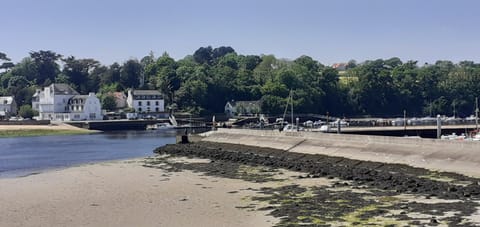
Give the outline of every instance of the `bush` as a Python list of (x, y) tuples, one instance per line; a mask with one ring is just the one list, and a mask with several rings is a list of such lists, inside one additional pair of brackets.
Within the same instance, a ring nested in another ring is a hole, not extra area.
[(116, 102), (114, 97), (112, 96), (105, 96), (102, 101), (102, 108), (108, 110), (106, 111), (111, 111), (116, 109)]
[(22, 105), (19, 110), (19, 115), (24, 118), (32, 118), (34, 116), (38, 115), (38, 112), (32, 109), (32, 107), (30, 105), (26, 104), (27, 105)]

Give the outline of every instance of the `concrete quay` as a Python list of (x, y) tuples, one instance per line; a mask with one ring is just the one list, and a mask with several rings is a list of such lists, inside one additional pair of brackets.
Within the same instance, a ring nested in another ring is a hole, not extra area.
[(264, 130), (230, 129), (219, 128), (218, 130), (206, 133), (205, 141), (248, 145), (252, 146), (267, 147), (298, 153), (320, 154), (360, 160), (390, 163), (404, 164), (415, 167), (424, 168), (436, 171), (454, 172), (474, 177), (480, 177), (480, 142), (476, 141), (460, 141), (431, 139), (375, 136), (344, 134), (335, 134), (311, 132), (280, 132), (276, 130)]

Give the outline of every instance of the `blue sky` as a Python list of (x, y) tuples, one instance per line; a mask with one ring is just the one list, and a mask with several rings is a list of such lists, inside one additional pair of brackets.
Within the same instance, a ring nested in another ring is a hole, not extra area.
[(182, 58), (203, 46), (231, 46), (240, 54), (273, 54), (279, 58), (294, 59), (302, 55), (308, 55), (325, 64), (344, 62), (353, 59), (360, 61), (381, 58), (399, 57), (403, 60), (418, 60), (422, 63), (438, 60), (472, 60), (480, 63), (480, 30), (478, 26), (480, 19), (480, 1), (472, 0), (391, 0), (333, 0), (329, 1), (313, 0), (179, 0), (164, 1), (160, 0), (75, 0), (1, 0), (0, 19), (2, 23), (0, 37), (0, 52), (4, 52), (16, 62), (27, 56), (30, 51), (51, 50), (66, 56), (72, 55), (78, 58), (94, 58), (107, 65), (116, 61), (121, 63), (131, 58), (141, 58), (152, 51), (158, 56), (166, 51), (176, 59)]

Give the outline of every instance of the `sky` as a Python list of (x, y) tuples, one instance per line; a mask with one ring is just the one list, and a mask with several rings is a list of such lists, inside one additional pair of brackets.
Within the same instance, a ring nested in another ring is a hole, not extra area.
[(133, 58), (140, 59), (151, 51), (158, 57), (165, 52), (177, 60), (192, 54), (200, 47), (232, 46), (238, 54), (247, 55), (273, 54), (278, 58), (294, 59), (303, 55), (307, 55), (324, 64), (328, 65), (353, 59), (359, 62), (381, 58), (398, 57), (404, 61), (409, 60), (432, 63), (438, 60), (450, 60), (454, 62), (465, 60), (480, 62), (480, 31), (478, 27), (480, 20), (480, 1), (472, 0), (316, 0), (150, 0), (0, 0), (1, 10), (0, 52), (6, 53), (14, 62), (18, 62), (32, 51), (51, 50), (62, 55), (80, 58), (93, 58), (107, 65), (117, 62), (121, 63)]

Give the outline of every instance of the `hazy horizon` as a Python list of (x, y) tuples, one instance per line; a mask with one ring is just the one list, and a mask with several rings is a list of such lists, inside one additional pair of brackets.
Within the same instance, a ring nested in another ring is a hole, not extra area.
[(269, 55), (292, 60), (303, 55), (310, 56), (325, 65), (353, 60), (360, 61), (399, 57), (402, 61), (415, 60), (420, 64), (433, 63), (438, 60), (447, 60), (457, 63), (464, 60), (480, 62), (480, 34), (475, 24), (480, 18), (476, 11), (480, 6), (480, 2), (472, 0), (451, 1), (441, 0), (430, 0), (420, 1), (410, 0), (398, 2), (374, 0), (357, 1), (353, 0), (325, 1), (306, 0), (302, 1), (273, 0), (232, 2), (216, 0), (201, 1), (183, 0), (172, 2), (142, 0), (134, 2), (106, 0), (99, 2), (91, 0), (77, 1), (44, 0), (5, 1), (0, 19), (4, 20), (1, 52), (6, 53), (15, 63), (28, 56), (30, 51), (51, 50), (62, 55), (96, 59), (106, 66), (115, 62), (121, 63), (132, 58), (140, 59), (153, 51), (157, 57), (166, 52), (178, 61), (201, 47), (231, 46), (241, 55)]

